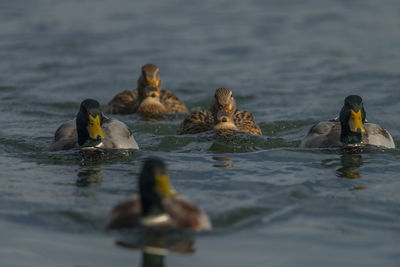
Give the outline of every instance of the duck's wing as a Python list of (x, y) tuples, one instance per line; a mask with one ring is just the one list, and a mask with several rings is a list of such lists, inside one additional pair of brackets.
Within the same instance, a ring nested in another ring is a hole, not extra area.
[(117, 94), (108, 104), (105, 110), (106, 113), (117, 114), (130, 114), (135, 113), (137, 109), (139, 104), (138, 91), (136, 90), (130, 91), (126, 90)]
[(211, 130), (213, 129), (214, 121), (213, 117), (210, 111), (204, 110), (206, 111), (199, 111), (193, 112), (187, 116), (184, 120), (180, 125), (177, 131), (178, 134), (194, 134)]
[(308, 133), (306, 137), (301, 141), (300, 147), (305, 148), (312, 148), (329, 147), (342, 146), (343, 145), (340, 140), (341, 128), (339, 121), (324, 121), (318, 123), (311, 128)]
[(177, 198), (166, 199), (162, 202), (165, 212), (169, 215), (170, 219), (170, 223), (172, 227), (179, 228), (184, 228), (196, 230), (207, 230), (211, 229), (211, 223), (209, 218), (207, 214), (188, 200), (182, 197), (175, 197)]
[(250, 112), (241, 110), (236, 110), (234, 116), (233, 115), (234, 122), (236, 126), (240, 131), (249, 133), (255, 135), (262, 135), (261, 129), (259, 127), (254, 121), (254, 117), (253, 116)]
[(131, 228), (140, 226), (140, 222), (141, 204), (139, 196), (135, 196), (117, 205), (111, 212), (106, 228), (109, 229), (116, 229)]
[(76, 127), (76, 121), (77, 120), (73, 119), (62, 124), (56, 131), (54, 136), (54, 140), (50, 148), (51, 151), (68, 150), (76, 147), (77, 145), (78, 139)]
[(131, 131), (128, 126), (124, 123), (116, 119), (112, 118), (110, 119), (106, 118), (102, 126), (104, 137), (103, 143), (105, 148), (109, 148), (132, 149), (139, 149), (139, 148), (135, 140)]
[(395, 148), (395, 144), (391, 135), (387, 130), (376, 124), (370, 123), (365, 123), (365, 129), (367, 134), (365, 135), (367, 139), (365, 142), (371, 145), (378, 146), (378, 147)]
[(168, 90), (162, 90), (161, 92), (160, 101), (165, 107), (168, 113), (187, 113), (188, 111), (185, 105), (175, 94)]

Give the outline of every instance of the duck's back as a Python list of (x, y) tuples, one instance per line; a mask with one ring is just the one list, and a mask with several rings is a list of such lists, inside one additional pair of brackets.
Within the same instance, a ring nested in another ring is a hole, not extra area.
[(309, 131), (306, 137), (301, 141), (300, 147), (305, 148), (316, 148), (327, 147), (342, 146), (342, 142), (340, 141), (341, 127), (339, 121), (323, 121), (314, 125)]
[(194, 134), (212, 130), (214, 125), (214, 120), (212, 115), (210, 111), (206, 110), (202, 111), (195, 111), (188, 115), (180, 125), (177, 132), (179, 134)]
[(140, 200), (138, 196), (135, 196), (117, 205), (112, 211), (109, 220), (107, 224), (107, 229), (115, 229), (132, 228), (140, 226), (140, 222), (141, 204)]
[(365, 123), (365, 127), (367, 135), (366, 136), (367, 140), (365, 140), (368, 144), (380, 147), (393, 148), (395, 148), (395, 144), (391, 135), (387, 130), (376, 124), (372, 123)]
[(130, 91), (126, 90), (117, 94), (108, 104), (105, 110), (106, 113), (117, 114), (130, 114), (135, 113), (138, 107), (139, 100), (138, 97), (138, 92), (139, 91), (135, 90)]
[(77, 146), (78, 138), (76, 128), (76, 120), (74, 119), (68, 121), (64, 123), (56, 130), (53, 142), (50, 149), (51, 151), (68, 150), (73, 148)]
[(163, 207), (166, 213), (170, 218), (170, 226), (177, 228), (199, 230), (207, 230), (211, 229), (211, 223), (209, 218), (206, 213), (191, 202), (185, 198), (181, 197), (176, 197), (178, 198), (174, 198), (163, 200)]
[(234, 122), (236, 126), (240, 131), (248, 133), (255, 135), (262, 135), (261, 128), (260, 130), (259, 126), (255, 123), (253, 115), (250, 112), (241, 110), (236, 110), (235, 114), (234, 115)]
[(112, 118), (110, 119), (106, 118), (102, 126), (102, 129), (104, 134), (104, 138), (103, 143), (105, 148), (133, 149), (139, 149), (139, 148), (134, 138), (132, 133), (129, 128), (126, 124), (118, 120)]
[(188, 112), (188, 111), (184, 103), (172, 92), (168, 90), (162, 90), (161, 92), (160, 101), (165, 107), (168, 113), (184, 113)]

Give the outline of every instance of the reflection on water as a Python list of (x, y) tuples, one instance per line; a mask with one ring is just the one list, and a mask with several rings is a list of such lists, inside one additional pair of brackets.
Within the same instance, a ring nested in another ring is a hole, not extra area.
[(215, 167), (228, 168), (232, 168), (235, 166), (231, 163), (232, 159), (233, 158), (217, 157), (213, 157), (214, 160), (225, 163), (223, 164), (216, 164), (212, 165)]
[(99, 176), (103, 173), (100, 167), (90, 167), (82, 170), (79, 170), (78, 175), (77, 173), (78, 178), (76, 181), (76, 185), (80, 187), (100, 186), (102, 184), (102, 180)]
[(141, 250), (142, 252), (141, 266), (151, 267), (164, 266), (164, 262), (165, 258), (169, 252), (184, 254), (191, 254), (195, 252), (194, 244), (195, 243), (191, 236), (188, 236), (184, 234), (174, 233), (173, 234), (169, 233), (155, 232), (150, 231), (146, 232), (124, 232), (123, 236), (121, 236), (121, 240), (116, 241), (115, 244), (120, 247), (133, 250)]
[(360, 154), (344, 154), (340, 156), (341, 163), (341, 167), (337, 169), (336, 173), (338, 177), (352, 179), (356, 179), (361, 178), (361, 174), (358, 170), (363, 164), (362, 155)]
[(156, 249), (154, 250), (153, 248), (149, 248), (147, 249), (143, 249), (142, 258), (142, 262), (141, 266), (144, 267), (159, 267), (164, 266), (164, 258), (167, 253), (164, 254)]

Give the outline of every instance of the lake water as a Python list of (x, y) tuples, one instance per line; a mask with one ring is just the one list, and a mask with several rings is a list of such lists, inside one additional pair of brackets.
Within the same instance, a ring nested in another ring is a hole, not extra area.
[[(188, 196), (210, 215), (215, 227), (210, 233), (178, 238), (180, 243), (190, 243), (191, 250), (183, 254), (171, 251), (162, 261), (171, 266), (400, 266), (400, 150), (375, 149), (361, 154), (344, 155), (334, 150), (307, 150), (296, 148), (314, 122), (336, 117), (347, 94), (359, 94), (363, 97), (369, 121), (379, 123), (391, 132), (398, 147), (400, 143), (399, 101), (400, 97), (400, 3), (396, 1), (351, 0), (299, 1), (277, 0), (132, 1), (126, 0), (87, 0), (83, 1), (18, 0), (0, 1), (0, 266), (14, 266), (141, 266), (142, 251), (116, 245), (130, 234), (105, 233), (104, 226), (109, 211), (115, 204), (137, 191), (136, 179), (143, 158), (154, 155), (167, 160), (173, 185), (182, 194)], [(135, 115), (114, 116), (130, 125), (141, 150), (127, 155), (110, 155), (102, 160), (82, 159), (77, 151), (50, 153), (48, 149), (55, 131), (62, 122), (74, 117), (81, 101), (90, 96), (105, 105), (118, 91), (135, 88), (141, 65), (149, 62), (159, 65), (164, 88), (172, 89), (192, 110), (208, 108), (214, 90), (221, 85), (232, 89), (239, 108), (251, 111), (265, 136), (236, 136), (230, 139), (216, 138), (212, 135), (176, 136), (175, 131), (184, 115), (170, 116), (164, 121), (147, 121)]]

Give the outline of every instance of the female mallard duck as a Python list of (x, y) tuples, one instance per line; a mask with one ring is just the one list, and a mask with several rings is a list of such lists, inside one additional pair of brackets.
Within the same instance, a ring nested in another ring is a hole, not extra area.
[(258, 125), (254, 122), (254, 118), (250, 112), (237, 109), (234, 97), (232, 96), (232, 92), (229, 88), (221, 87), (216, 90), (213, 101), (209, 110), (199, 111), (193, 112), (185, 118), (179, 127), (177, 133), (180, 134), (193, 134), (207, 131), (214, 130), (219, 134), (235, 131), (249, 133), (255, 135), (263, 135)]
[(111, 119), (104, 116), (101, 111), (99, 103), (95, 100), (91, 99), (86, 99), (81, 103), (79, 111), (75, 119), (68, 121), (60, 126), (56, 131), (53, 144), (51, 146), (51, 151), (66, 150), (78, 147), (90, 147), (109, 148), (132, 149), (138, 149), (138, 145), (134, 139), (131, 131), (124, 123), (116, 119)]
[(163, 229), (167, 228), (178, 229), (207, 230), (212, 228), (208, 215), (189, 201), (179, 196), (171, 186), (164, 162), (156, 158), (149, 158), (144, 161), (141, 173), (138, 179), (139, 189), (139, 196), (134, 196), (118, 205), (112, 210), (107, 227), (109, 229), (119, 229), (126, 228), (143, 227), (155, 229)]
[(159, 68), (153, 64), (147, 64), (142, 67), (142, 73), (138, 80), (137, 90), (120, 92), (109, 102), (105, 112), (116, 114), (127, 114), (138, 113), (144, 116), (151, 116), (172, 113), (185, 113), (189, 111), (181, 100), (173, 93), (167, 90), (161, 90), (161, 79), (159, 73)]
[(361, 96), (356, 95), (351, 95), (346, 97), (339, 118), (334, 120), (320, 122), (312, 127), (305, 138), (301, 142), (300, 147), (307, 148), (315, 148), (328, 147), (345, 146), (372, 145), (380, 147), (393, 148), (395, 147), (393, 139), (389, 132), (387, 130), (376, 124), (366, 122), (366, 114)]

